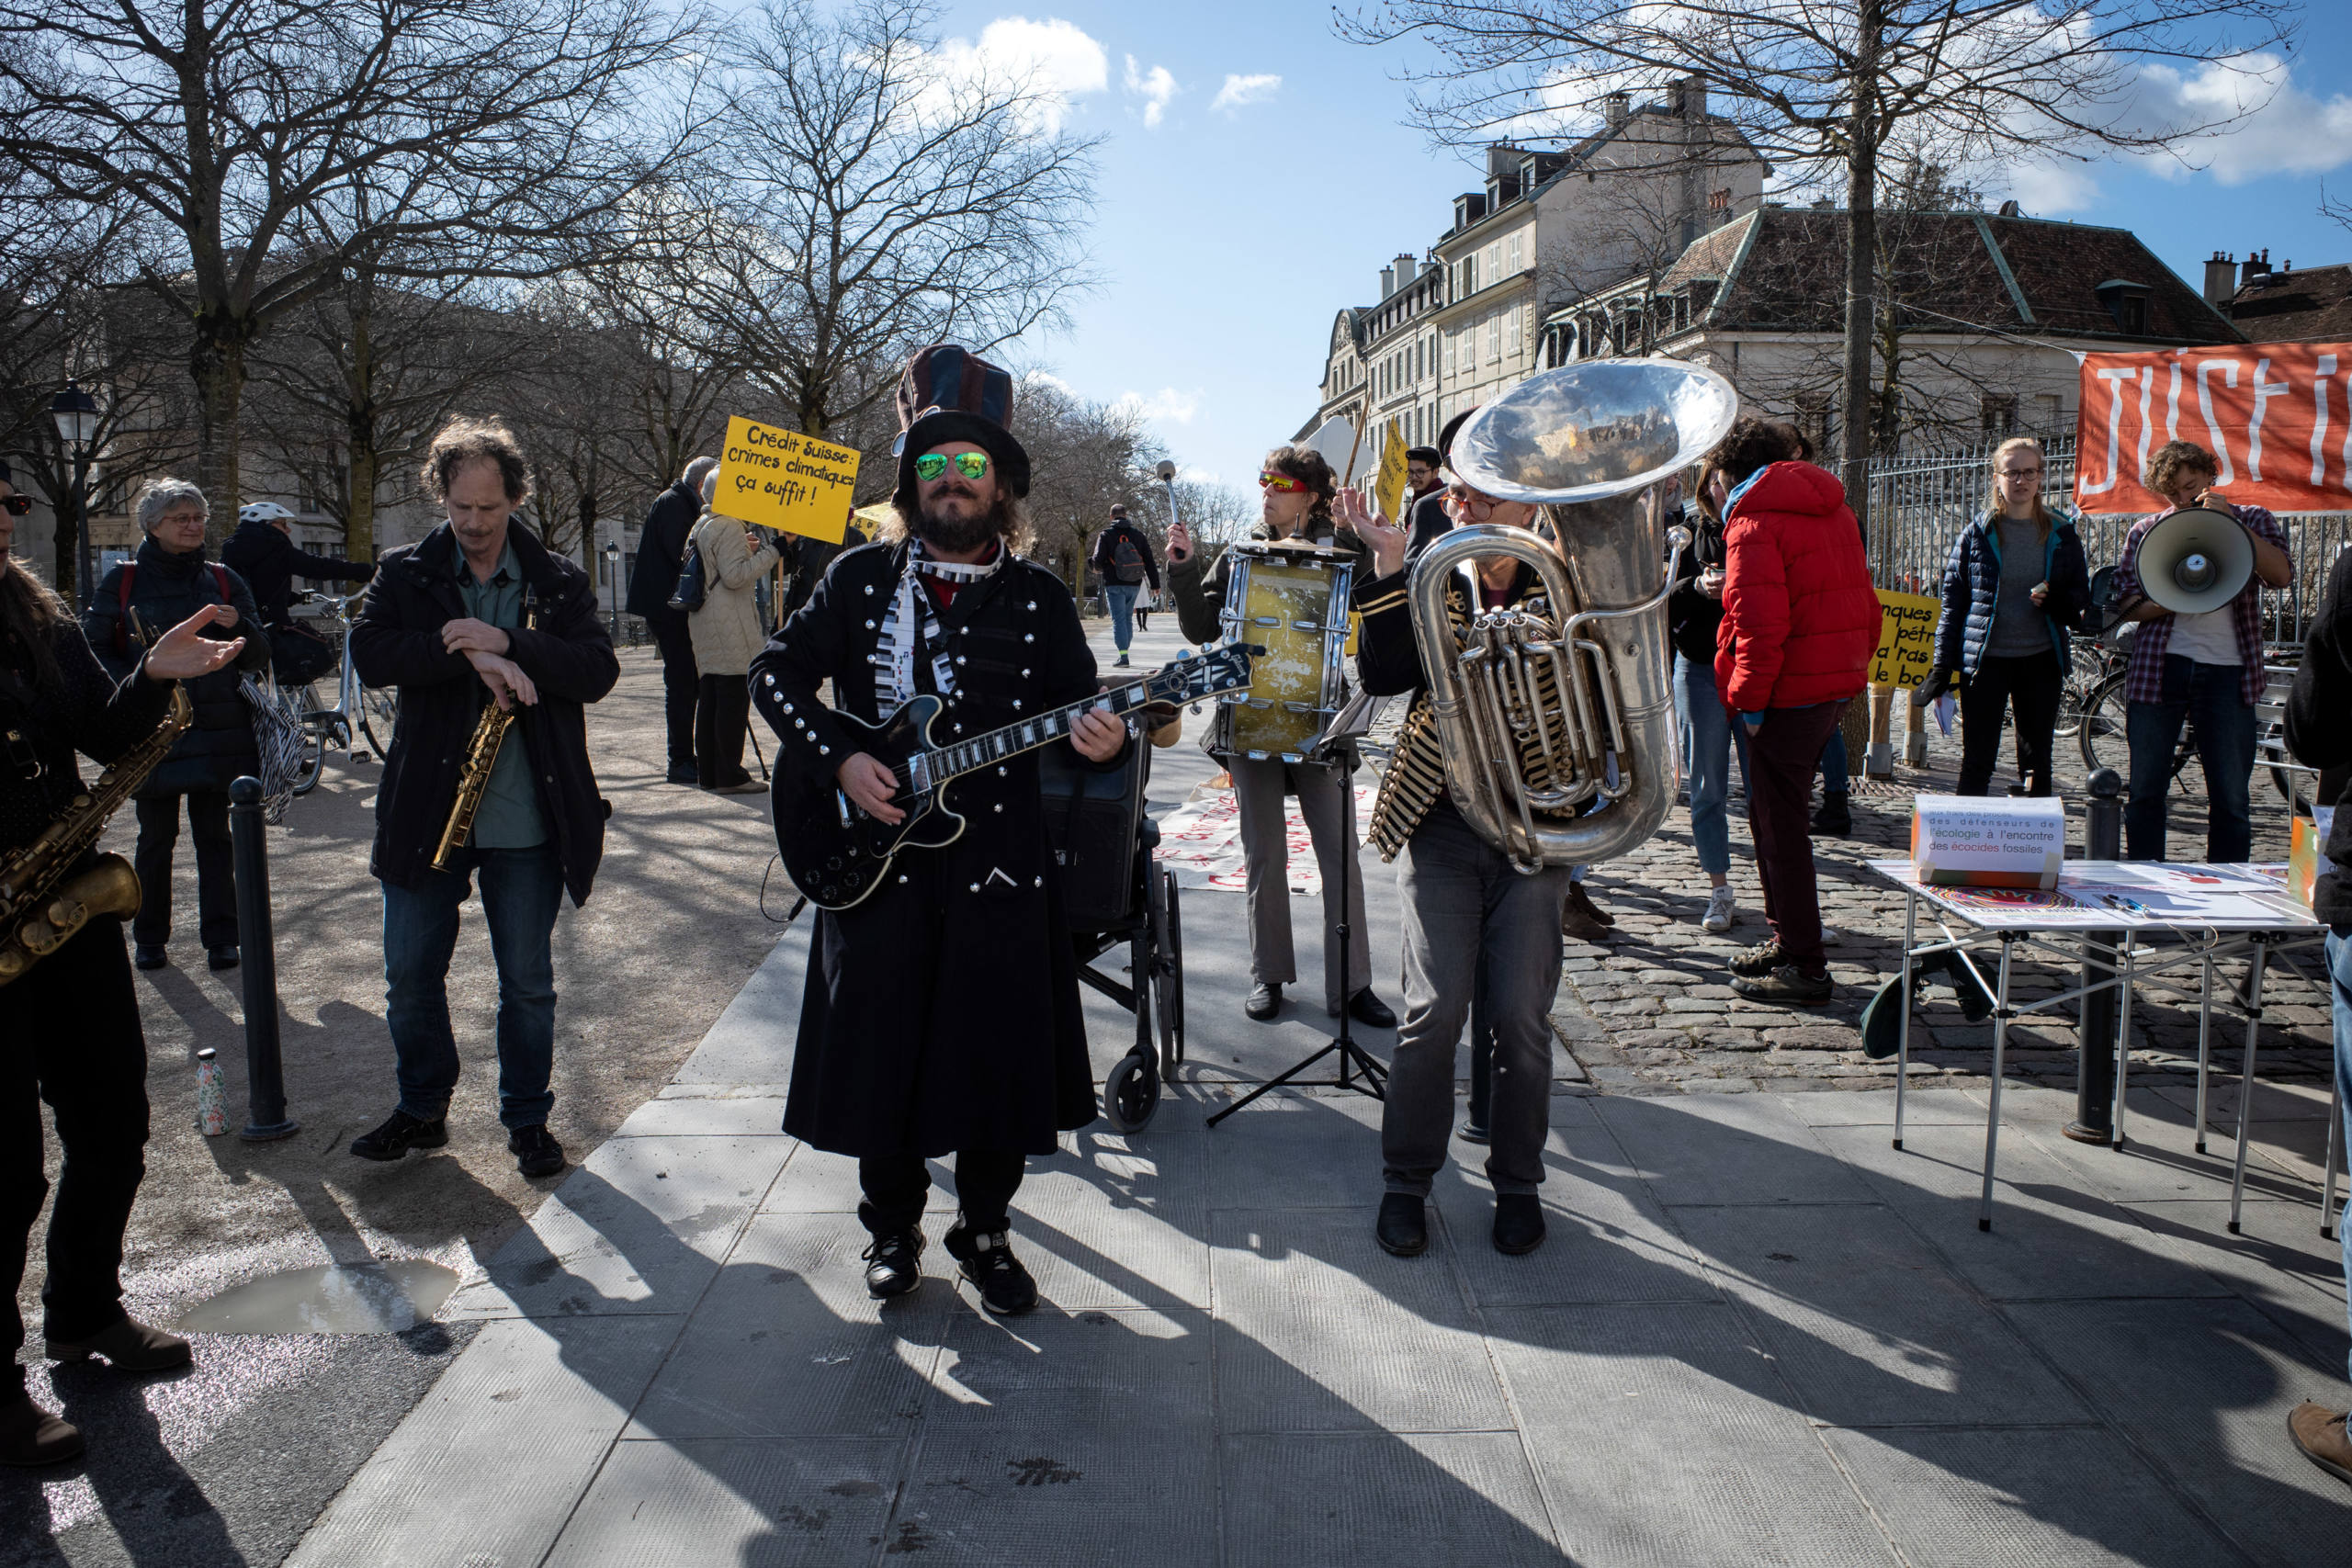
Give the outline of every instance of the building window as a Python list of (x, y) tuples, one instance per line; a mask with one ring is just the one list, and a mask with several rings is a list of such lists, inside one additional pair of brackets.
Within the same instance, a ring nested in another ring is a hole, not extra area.
[(2045, 432), (2057, 432), (2064, 429), (2064, 400), (2061, 394), (2039, 394), (2034, 399), (2036, 413), (2037, 428)]
[(2147, 329), (2147, 300), (2143, 296), (2127, 295), (2119, 300), (2117, 318), (2121, 330), (2128, 334), (2144, 334)]
[(1455, 329), (1448, 328), (1441, 333), (1441, 374), (1451, 375), (1454, 368)]
[(1498, 362), (1500, 357), (1500, 328), (1499, 312), (1491, 312), (1485, 319), (1485, 360), (1490, 364)]
[(1522, 233), (1514, 231), (1507, 240), (1507, 260), (1504, 271), (1505, 276), (1515, 275), (1522, 269)]
[(2017, 400), (2014, 396), (1987, 394), (1981, 398), (1980, 404), (1981, 430), (1987, 434), (2009, 434), (2017, 428)]
[(1831, 430), (1831, 395), (1826, 392), (1800, 393), (1795, 400), (1794, 424), (1813, 447), (1815, 462), (1829, 452)]
[(1505, 311), (1504, 340), (1504, 351), (1507, 355), (1516, 358), (1522, 353), (1522, 318), (1521, 310), (1514, 307)]

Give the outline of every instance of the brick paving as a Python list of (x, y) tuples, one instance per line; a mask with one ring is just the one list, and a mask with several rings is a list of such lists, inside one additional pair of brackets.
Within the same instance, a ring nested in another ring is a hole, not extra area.
[[(1838, 990), (1830, 1006), (1805, 1010), (1753, 1003), (1733, 994), (1724, 963), (1735, 952), (1768, 937), (1741, 796), (1732, 800), (1732, 881), (1741, 906), (1732, 931), (1715, 937), (1699, 927), (1708, 885), (1692, 849), (1687, 810), (1679, 805), (1661, 831), (1638, 852), (1594, 868), (1587, 886), (1619, 923), (1607, 944), (1569, 943), (1555, 1024), (1597, 1086), (1612, 1092), (1654, 1093), (1883, 1088), (1894, 1080), (1894, 1061), (1870, 1062), (1860, 1051), (1859, 1012), (1877, 987), (1898, 971), (1904, 897), (1867, 870), (1867, 862), (1906, 854), (1912, 795), (1954, 787), (1960, 739), (1932, 733), (1926, 766), (1898, 765), (1893, 781), (1857, 779), (1851, 836), (1815, 840), (1825, 920), (1837, 936), (1828, 950)], [(2290, 978), (2276, 990), (2272, 968), (2256, 1073), (2265, 1078), (2324, 1078), (2328, 1070), (2331, 1028), (2326, 998)], [(1991, 1022), (1963, 1022), (1948, 987), (1928, 988), (1912, 1028), (1912, 1077), (1981, 1084), (1990, 1074)], [(2198, 1041), (2195, 1007), (2134, 997), (2132, 1070), (2193, 1076)], [(2011, 1026), (2005, 1075), (2071, 1089), (2075, 1079), (2075, 1027), (2071, 1005), (2060, 1014), (2030, 1016)], [(2286, 859), (2288, 810), (2264, 773), (2254, 781), (2255, 859)], [(2203, 846), (2205, 800), (2194, 764), (2171, 812), (2169, 843), (2185, 859)], [(2080, 849), (2086, 773), (2070, 738), (2061, 738), (2058, 791), (2067, 803), (2072, 842)], [(2013, 971), (2012, 992), (2023, 1001), (2054, 995), (2075, 983), (2065, 968), (2019, 957)], [(2243, 1023), (2217, 1011), (2212, 1041), (2216, 1078), (2234, 1072), (2243, 1046)], [(2215, 983), (2240, 981), (2245, 964), (2229, 964)]]

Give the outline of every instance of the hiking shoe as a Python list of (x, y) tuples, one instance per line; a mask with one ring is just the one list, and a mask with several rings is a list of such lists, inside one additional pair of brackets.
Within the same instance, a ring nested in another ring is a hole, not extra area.
[(129, 1371), (156, 1371), (187, 1365), (192, 1360), (189, 1341), (127, 1317), (91, 1336), (76, 1341), (46, 1340), (45, 1352), (51, 1359), (62, 1362), (82, 1362), (96, 1355), (119, 1370)]
[(1422, 1254), (1428, 1247), (1425, 1200), (1408, 1193), (1387, 1193), (1383, 1196), (1376, 1219), (1375, 1236), (1380, 1247), (1394, 1256), (1409, 1258)]
[(1605, 927), (1613, 927), (1616, 923), (1613, 917), (1592, 899), (1584, 883), (1572, 881), (1569, 886), (1568, 901), (1585, 914)]
[(1717, 934), (1727, 932), (1733, 924), (1736, 913), (1736, 894), (1727, 883), (1711, 889), (1701, 923), (1704, 931)]
[(993, 1314), (1009, 1315), (1027, 1313), (1038, 1303), (1035, 1281), (1010, 1250), (1008, 1231), (983, 1232), (968, 1229), (961, 1216), (944, 1238), (944, 1246), (958, 1261), (963, 1275), (978, 1288), (983, 1306)]
[(2306, 1400), (2290, 1411), (2287, 1422), (2291, 1439), (2306, 1458), (2338, 1479), (2352, 1483), (2352, 1439), (2347, 1439), (2346, 1415)]
[(536, 1179), (552, 1175), (566, 1168), (567, 1159), (561, 1145), (547, 1130), (543, 1123), (510, 1130), (509, 1151), (517, 1156), (518, 1171), (526, 1178)]
[(1510, 1256), (1524, 1255), (1541, 1247), (1545, 1235), (1545, 1224), (1537, 1196), (1531, 1193), (1498, 1194), (1492, 1229), (1492, 1244), (1498, 1252)]
[(1823, 836), (1842, 837), (1849, 835), (1852, 829), (1849, 792), (1826, 793), (1822, 804), (1811, 819), (1811, 831)]
[(1783, 964), (1760, 976), (1738, 976), (1731, 982), (1736, 993), (1749, 999), (1801, 1006), (1817, 1006), (1830, 1001), (1835, 987), (1826, 969), (1820, 976), (1806, 976), (1795, 964)]
[(1726, 964), (1733, 976), (1746, 977), (1759, 977), (1770, 973), (1784, 962), (1778, 939), (1769, 939), (1765, 942), (1736, 953)]
[(1572, 883), (1562, 906), (1561, 932), (1566, 939), (1588, 943), (1601, 944), (1609, 942), (1611, 922), (1584, 892), (1580, 885)]
[(919, 1229), (876, 1235), (861, 1255), (865, 1261), (865, 1279), (871, 1298), (888, 1299), (913, 1292), (922, 1283), (920, 1260), (926, 1243)]
[(31, 1467), (62, 1462), (83, 1454), (85, 1445), (80, 1430), (34, 1402), (28, 1393), (19, 1392), (12, 1397), (0, 1398), (0, 1464), (20, 1467)]
[(427, 1122), (396, 1109), (390, 1118), (375, 1129), (355, 1139), (348, 1151), (357, 1157), (379, 1161), (399, 1160), (413, 1149), (438, 1148), (447, 1145), (446, 1116)]

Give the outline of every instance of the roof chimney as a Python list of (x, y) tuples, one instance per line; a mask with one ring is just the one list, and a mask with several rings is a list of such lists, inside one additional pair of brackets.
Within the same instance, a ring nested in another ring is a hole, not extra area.
[(1687, 121), (1699, 122), (1705, 120), (1708, 114), (1708, 90), (1704, 79), (1695, 74), (1685, 77), (1679, 85), (1679, 112)]
[(1630, 117), (1631, 96), (1629, 93), (1622, 91), (1609, 93), (1603, 99), (1606, 123), (1611, 129), (1622, 128)]
[(2218, 307), (2226, 305), (2235, 293), (2235, 259), (2218, 249), (2205, 264), (2203, 295), (2208, 302)]
[(1385, 301), (1395, 290), (1396, 282), (1394, 266), (1383, 266), (1379, 275), (1380, 279), (1379, 299)]
[(1396, 288), (1402, 288), (1408, 286), (1417, 277), (1419, 270), (1415, 258), (1409, 254), (1400, 254), (1395, 258), (1392, 269)]
[(2261, 251), (2250, 251), (2243, 265), (2240, 277), (2240, 288), (2256, 286), (2258, 281), (2267, 280), (2270, 271), (2266, 249)]

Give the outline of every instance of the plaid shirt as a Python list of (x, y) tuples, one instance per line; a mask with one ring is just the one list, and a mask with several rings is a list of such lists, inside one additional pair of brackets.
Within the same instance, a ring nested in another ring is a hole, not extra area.
[[(2169, 615), (2142, 624), (2133, 638), (2126, 693), (2129, 702), (2162, 701), (2164, 666), (2176, 620)], [(2260, 700), (2266, 684), (2260, 624), (2260, 593), (2264, 585), (2257, 575), (2231, 604), (2242, 669), (2242, 700), (2251, 706)], [(2137, 524), (2130, 530), (2112, 581), (2111, 593), (2117, 604), (2144, 596), (2138, 571), (2138, 554), (2147, 531), (2178, 508), (2169, 508)], [(2258, 506), (2224, 506), (2254, 536), (2286, 550), (2286, 536), (2271, 513)]]

